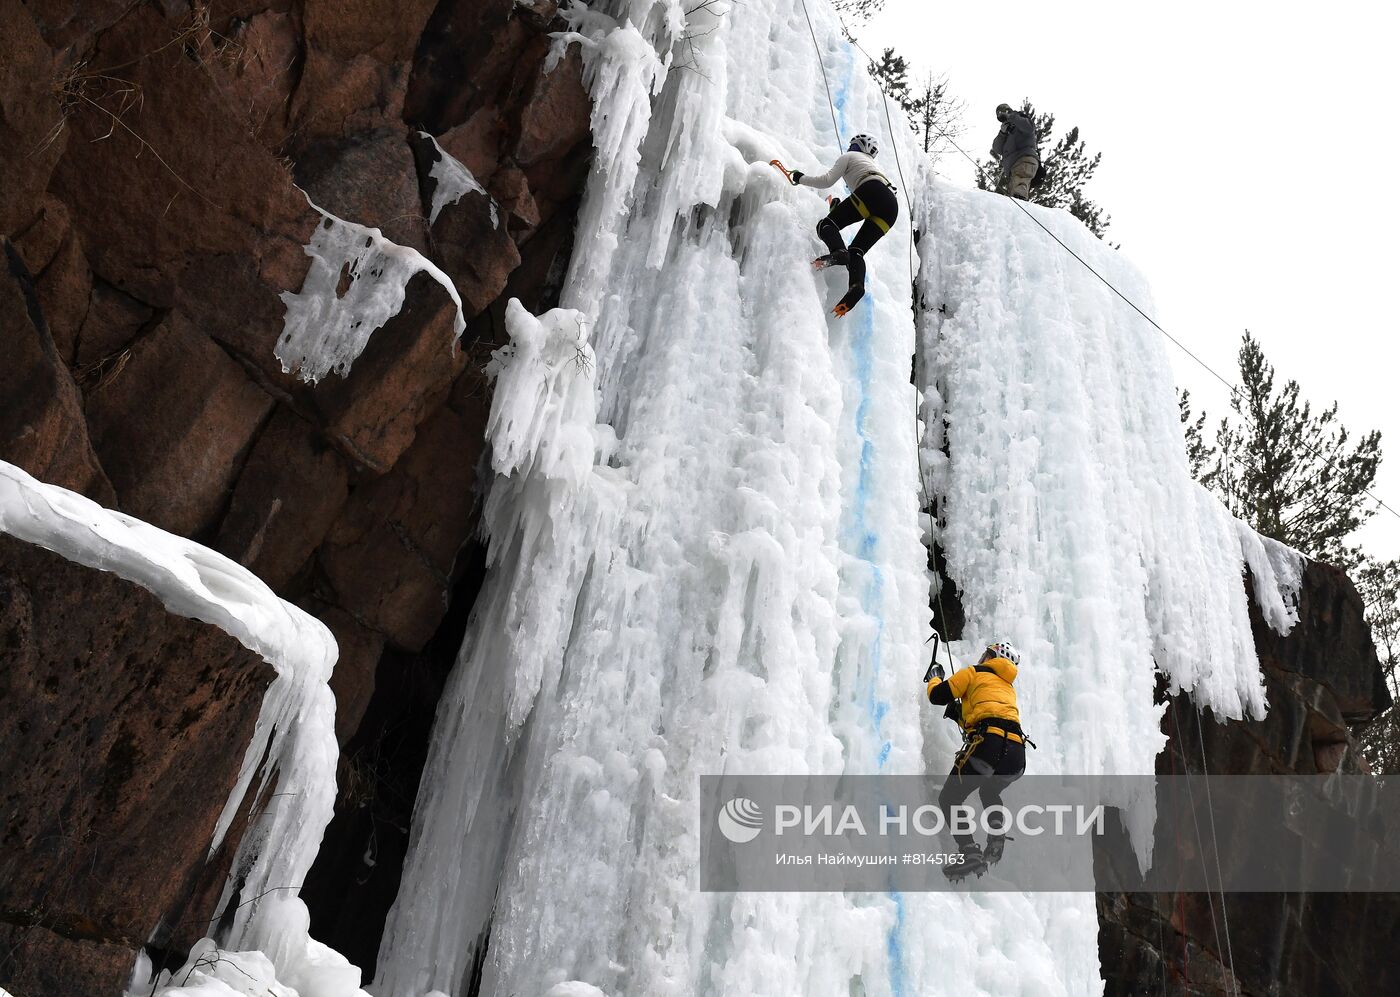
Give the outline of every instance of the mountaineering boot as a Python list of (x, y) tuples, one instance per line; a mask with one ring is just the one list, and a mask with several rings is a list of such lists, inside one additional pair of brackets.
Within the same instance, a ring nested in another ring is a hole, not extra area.
[(846, 253), (849, 276), (849, 287), (848, 291), (833, 309), (833, 314), (840, 317), (848, 313), (863, 296), (865, 292), (865, 278), (866, 268), (864, 260), (864, 253), (858, 248), (852, 248)]
[(864, 295), (864, 286), (856, 286), (850, 288), (834, 307), (832, 311), (836, 317), (841, 317), (847, 314)]
[(824, 255), (813, 260), (813, 269), (820, 270), (833, 266), (843, 266), (847, 265), (847, 254), (843, 249), (842, 251), (830, 253)]
[(960, 881), (971, 875), (982, 875), (987, 870), (987, 864), (980, 848), (975, 841), (960, 847), (962, 863), (946, 865), (943, 870), (945, 876), (950, 880), (956, 882)]
[(987, 866), (993, 865), (1000, 861), (1003, 855), (1006, 841), (1008, 836), (1004, 835), (989, 834), (986, 847), (983, 852), (983, 857)]

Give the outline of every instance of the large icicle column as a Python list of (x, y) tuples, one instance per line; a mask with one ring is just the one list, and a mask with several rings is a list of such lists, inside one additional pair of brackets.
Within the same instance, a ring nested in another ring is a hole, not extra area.
[(1162, 708), (1152, 702), (1156, 669), (1224, 717), (1263, 716), (1264, 698), (1242, 581), (1247, 565), (1254, 573), (1257, 597), (1272, 625), (1285, 632), (1296, 619), (1292, 604), (1300, 576), (1300, 556), (1252, 533), (1189, 477), (1165, 338), (1123, 298), (1151, 313), (1148, 286), (1130, 263), (1067, 214), (934, 182), (925, 185), (918, 207), (925, 260), (920, 277), (922, 367), (925, 377), (926, 456), (944, 524), (938, 535), (975, 638), (996, 633), (1017, 642), (1030, 664), (1017, 684), (1023, 698), (1054, 724), (1054, 738), (1033, 758), (1038, 771), (1148, 773), (1164, 740), (1157, 732)]
[[(934, 531), (965, 612), (968, 653), (988, 639), (1010, 638), (1024, 655), (1018, 685), (1023, 723), (1039, 743), (1029, 760), (1030, 773), (1151, 773), (1165, 738), (1159, 733), (1163, 706), (1153, 701), (1158, 672), (1222, 717), (1263, 716), (1263, 683), (1253, 644), (1244, 579), (1247, 566), (1267, 620), (1282, 633), (1292, 627), (1303, 558), (1237, 521), (1189, 475), (1165, 338), (1125, 298), (1151, 314), (1151, 294), (1137, 270), (1065, 212), (1019, 205), (1005, 197), (959, 189), (929, 178), (916, 205), (923, 257), (918, 289), (925, 455), (941, 525)], [(1092, 895), (1030, 897), (1044, 922), (1074, 914), (1080, 935), (1096, 922)], [(1150, 840), (1151, 807), (1138, 800), (1128, 819), (1144, 848)]]
[[(884, 135), (882, 101), (828, 10), (814, 9), (824, 44), (815, 50), (796, 0), (698, 8), (685, 20), (679, 5), (636, 3), (578, 12), (570, 43), (582, 45), (594, 97), (598, 155), (563, 303), (579, 310), (597, 359), (579, 370), (566, 349), (547, 376), (505, 380), (532, 345), (505, 359), (495, 404), (524, 410), (588, 377), (597, 408), (546, 421), (598, 466), (563, 476), (501, 436), (489, 527), (498, 562), (474, 619), (442, 710), (417, 812), (409, 869), (387, 931), (374, 991), (380, 995), (467, 994), (478, 958), (481, 993), (540, 993), (572, 979), (620, 994), (849, 993), (855, 979), (872, 996), (922, 987), (928, 955), (903, 943), (900, 903), (888, 897), (698, 895), (697, 776), (717, 772), (920, 771), (918, 682), (929, 595), (918, 523), (907, 217), (870, 258), (870, 295), (844, 323), (827, 319), (845, 274), (815, 279), (809, 262), (821, 249), (812, 229), (827, 207), (814, 191), (788, 188), (767, 160), (825, 169), (840, 150), (820, 83), (819, 56), (838, 83), (847, 125)], [(779, 94), (774, 78), (804, 82)], [(533, 334), (517, 314), (513, 334)]]

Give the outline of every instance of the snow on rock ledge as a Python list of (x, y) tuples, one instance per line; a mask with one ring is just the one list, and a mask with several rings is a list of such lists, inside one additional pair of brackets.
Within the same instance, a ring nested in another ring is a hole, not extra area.
[(313, 384), (332, 370), (345, 377), (373, 334), (402, 309), (408, 282), (419, 272), (427, 271), (447, 292), (458, 308), (453, 330), (459, 338), (465, 327), (461, 298), (447, 274), (416, 250), (391, 242), (377, 229), (346, 221), (321, 209), (308, 199), (308, 204), (323, 216), (304, 252), (313, 259), (300, 291), (281, 293), (286, 309), (283, 332), (274, 351), (285, 372), (297, 371), (302, 380)]
[[(246, 748), (240, 775), (219, 822), (210, 853), (219, 846), (249, 788), (258, 780), (259, 816), (252, 820), (240, 843), (219, 909), (227, 905), (239, 879), (241, 901), (222, 945), (229, 948), (264, 951), (279, 979), (304, 997), (358, 994), (360, 971), (307, 934), (307, 911), (296, 895), (333, 811), (337, 749), (334, 733), (334, 699), (327, 683), (337, 656), (335, 640), (321, 623), (279, 598), (250, 571), (203, 546), (97, 504), (73, 492), (40, 482), (12, 464), (0, 462), (0, 530), (83, 565), (115, 574), (152, 592), (171, 613), (215, 625), (272, 664), (277, 676), (265, 696), (252, 740)], [(211, 940), (192, 952), (190, 967), (198, 961), (215, 947)], [(186, 992), (210, 994), (246, 992), (209, 986)], [(261, 992), (279, 993), (273, 979)], [(181, 993), (180, 988), (167, 988), (158, 993)]]

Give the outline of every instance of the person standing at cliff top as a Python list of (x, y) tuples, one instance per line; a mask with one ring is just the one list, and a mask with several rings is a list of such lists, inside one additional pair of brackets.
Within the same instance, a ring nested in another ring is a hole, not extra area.
[(1029, 198), (1031, 184), (1039, 169), (1040, 160), (1034, 123), (1027, 114), (1003, 102), (996, 108), (996, 115), (1002, 126), (991, 147), (991, 155), (1000, 159), (1000, 178), (997, 190), (1024, 201)]
[[(878, 149), (875, 139), (866, 133), (852, 137), (847, 152), (840, 155), (827, 173), (813, 177), (794, 169), (789, 175), (791, 184), (823, 189), (844, 178), (850, 193), (846, 199), (831, 199), (829, 214), (816, 225), (817, 234), (831, 252), (813, 261), (814, 268), (820, 269), (834, 265), (846, 265), (849, 277), (848, 290), (832, 310), (838, 318), (849, 312), (865, 293), (865, 255), (882, 236), (887, 233), (898, 218), (899, 207), (895, 188), (880, 170), (875, 161)], [(864, 221), (848, 248), (840, 230)]]

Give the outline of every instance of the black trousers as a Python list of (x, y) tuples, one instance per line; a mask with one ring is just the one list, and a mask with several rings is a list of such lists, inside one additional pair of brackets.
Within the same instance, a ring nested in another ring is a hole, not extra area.
[[(873, 178), (862, 183), (849, 198), (833, 201), (829, 214), (817, 226), (817, 234), (832, 253), (846, 253), (851, 287), (863, 287), (865, 270), (863, 256), (897, 220), (899, 212), (898, 200), (893, 189), (880, 180)], [(839, 230), (864, 221), (848, 248), (843, 240)], [(863, 204), (865, 212), (860, 211)]]
[[(1001, 805), (1001, 793), (1025, 771), (1025, 744), (996, 734), (974, 732), (958, 755), (948, 779), (940, 793), (938, 805), (951, 822), (951, 808), (962, 804), (977, 790), (984, 812), (988, 807)], [(973, 836), (966, 834), (955, 834), (954, 839), (964, 848), (973, 842)]]

